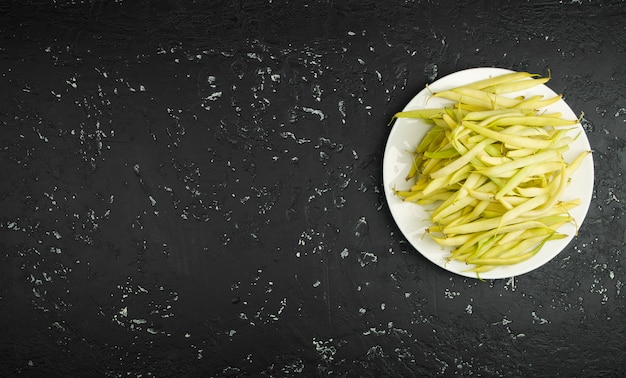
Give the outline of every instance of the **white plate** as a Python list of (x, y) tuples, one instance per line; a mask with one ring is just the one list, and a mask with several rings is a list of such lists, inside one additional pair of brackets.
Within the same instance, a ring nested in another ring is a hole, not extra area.
[[(458, 261), (447, 262), (445, 258), (449, 255), (449, 250), (443, 249), (425, 234), (424, 230), (431, 225), (427, 209), (417, 204), (404, 202), (393, 193), (394, 184), (397, 189), (407, 188), (411, 184), (404, 181), (412, 162), (410, 151), (414, 150), (429, 128), (423, 121), (412, 119), (401, 118), (396, 120), (389, 135), (383, 158), (383, 180), (386, 198), (392, 215), (400, 230), (413, 247), (433, 263), (451, 272), (464, 276), (476, 278), (476, 273), (465, 272), (470, 266)], [(561, 227), (558, 231), (568, 235), (567, 238), (547, 242), (543, 248), (532, 258), (516, 265), (499, 267), (479, 275), (481, 279), (497, 279), (517, 276), (533, 270), (548, 262), (564, 249), (576, 234), (576, 226), (568, 224)], [(572, 181), (562, 196), (562, 200), (580, 198), (581, 204), (570, 212), (580, 228), (587, 213), (592, 195), (594, 179), (594, 169), (591, 153), (572, 177)], [(446, 76), (429, 85), (431, 91), (435, 92), (491, 77), (513, 72), (507, 69), (482, 67), (464, 70)], [(407, 104), (404, 110), (429, 108), (436, 108), (452, 104), (447, 100), (430, 97), (429, 89), (424, 89)], [(581, 152), (591, 150), (588, 140), (581, 125), (577, 124), (580, 135), (564, 155), (565, 161), (570, 161)], [(561, 112), (565, 118), (574, 119), (579, 118), (564, 101), (560, 101), (546, 108), (550, 112)], [(556, 96), (545, 84), (526, 91), (522, 91), (508, 95), (514, 97), (520, 95), (530, 96), (539, 94), (548, 97)], [(578, 134), (578, 130), (571, 130), (572, 135)]]

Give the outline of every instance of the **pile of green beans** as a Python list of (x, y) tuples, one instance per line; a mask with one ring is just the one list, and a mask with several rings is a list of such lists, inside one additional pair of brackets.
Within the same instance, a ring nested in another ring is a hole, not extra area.
[(547, 82), (550, 78), (524, 72), (513, 72), (435, 93), (431, 96), (452, 101), (450, 107), (410, 110), (396, 113), (393, 118), (418, 118), (430, 125), (430, 129), (415, 149), (413, 163), (406, 178), (412, 185), (405, 190), (394, 189), (396, 195), (407, 201), (435, 207), (430, 214), (431, 226), (425, 232), (438, 244), (451, 249), (448, 261), (457, 260), (468, 264), (467, 271), (479, 273), (488, 271), (498, 266), (517, 264), (536, 255), (548, 241), (567, 237), (558, 231), (559, 227), (575, 221), (568, 211), (581, 203), (579, 199), (564, 201), (560, 199), (572, 175), (591, 151), (584, 151), (569, 163), (562, 156), (574, 138), (567, 132), (580, 121), (564, 119), (561, 113), (547, 113), (544, 108), (561, 100), (561, 95), (545, 98), (541, 96), (511, 97), (506, 94), (530, 89)]

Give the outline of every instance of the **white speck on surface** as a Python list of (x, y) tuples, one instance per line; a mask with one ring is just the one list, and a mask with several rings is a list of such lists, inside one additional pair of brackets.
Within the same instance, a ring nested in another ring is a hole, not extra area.
[(470, 314), (470, 316), (473, 312), (473, 308), (471, 304), (468, 304), (465, 309), (466, 313)]
[(511, 277), (506, 281), (505, 286), (504, 285), (505, 290), (515, 291), (516, 290), (515, 281), (515, 277)]
[(334, 360), (334, 357), (337, 351), (336, 347), (332, 345), (333, 339), (329, 339), (326, 341), (318, 340), (315, 338), (313, 338), (313, 344), (321, 359), (326, 362), (330, 362)]
[[(437, 64), (427, 64), (424, 70), (425, 73), (430, 81), (434, 81), (437, 77), (438, 73), (438, 68)], [(445, 43), (445, 40), (442, 40), (442, 43)]]
[(278, 311), (277, 313), (278, 315), (282, 314), (282, 313), (286, 307), (287, 302), (287, 298), (285, 296), (280, 302), (281, 306)]
[(452, 299), (458, 296), (460, 296), (460, 292), (456, 292), (449, 290), (451, 289), (446, 288), (444, 292), (444, 294), (445, 298), (450, 299)]
[(314, 95), (315, 100), (319, 103), (322, 99), (323, 90), (319, 84), (317, 84), (313, 86), (312, 91)]
[(219, 91), (215, 92), (204, 98), (207, 100), (211, 101), (215, 101), (219, 99), (222, 95), (222, 91)]
[(383, 335), (387, 334), (387, 331), (385, 330), (378, 330), (378, 329), (374, 327), (370, 327), (368, 330), (363, 332), (362, 334), (365, 335)]
[(320, 119), (320, 121), (324, 120), (326, 117), (326, 116), (321, 110), (308, 107), (302, 107), (302, 110), (307, 113), (314, 114), (312, 115), (317, 115)]
[(533, 319), (533, 323), (544, 324), (550, 323), (549, 322), (549, 321), (545, 319), (538, 316), (534, 310), (533, 312), (532, 310), (531, 315)]
[(369, 252), (362, 251), (364, 252), (361, 252), (361, 257), (359, 260), (361, 267), (365, 267), (365, 266), (370, 264), (371, 263), (376, 263), (378, 258), (376, 257), (378, 256), (373, 253)]
[(505, 326), (513, 322), (507, 319), (508, 318), (503, 318), (503, 320), (499, 322), (491, 323), (493, 325), (503, 325)]
[(346, 112), (345, 100), (339, 100), (338, 103), (338, 110), (341, 116), (342, 120), (341, 120), (344, 125), (346, 122), (345, 118), (347, 113)]
[(341, 258), (346, 258), (349, 254), (349, 252), (347, 248), (344, 248), (341, 252), (340, 254)]
[(369, 349), (366, 353), (367, 357), (371, 359), (372, 358), (378, 357), (382, 357), (384, 356), (384, 352), (381, 346), (380, 345), (376, 345), (369, 348)]
[(255, 59), (260, 62), (262, 61), (262, 58), (257, 54), (253, 52), (251, 52), (246, 54), (248, 58)]
[(354, 227), (354, 236), (359, 237), (367, 235), (368, 231), (368, 225), (367, 221), (365, 217), (360, 217), (357, 221)]

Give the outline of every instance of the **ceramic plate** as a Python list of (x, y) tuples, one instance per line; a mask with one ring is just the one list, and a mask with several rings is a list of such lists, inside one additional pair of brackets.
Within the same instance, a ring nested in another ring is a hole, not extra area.
[[(422, 255), (435, 264), (451, 272), (464, 276), (476, 278), (476, 273), (465, 272), (469, 266), (459, 261), (446, 261), (449, 251), (443, 249), (425, 234), (424, 230), (430, 226), (428, 209), (417, 204), (404, 202), (393, 194), (393, 188), (404, 189), (411, 185), (404, 180), (412, 162), (411, 153), (425, 134), (429, 127), (423, 121), (403, 118), (396, 120), (389, 135), (383, 158), (383, 179), (386, 198), (392, 215), (403, 235)], [(429, 85), (430, 90), (424, 89), (407, 104), (404, 110), (442, 107), (452, 103), (447, 100), (429, 97), (430, 91), (436, 92), (490, 77), (512, 72), (506, 69), (481, 67), (464, 70), (446, 76)], [(481, 279), (496, 279), (517, 276), (534, 270), (551, 260), (567, 246), (576, 234), (576, 226), (569, 224), (559, 227), (559, 232), (567, 234), (567, 238), (547, 242), (541, 250), (532, 258), (516, 265), (499, 267), (479, 275)], [(576, 220), (578, 228), (582, 225), (591, 201), (594, 178), (593, 161), (590, 153), (572, 177), (572, 181), (562, 196), (562, 201), (580, 198), (581, 204), (569, 212)], [(570, 161), (582, 151), (591, 150), (588, 139), (579, 123), (577, 129), (570, 132), (575, 136), (580, 130), (580, 136), (570, 145), (570, 149), (564, 155), (565, 161)], [(522, 91), (507, 95), (513, 97), (521, 95), (528, 96), (539, 94), (549, 98), (557, 94), (544, 84), (526, 91)], [(545, 108), (549, 112), (561, 112), (564, 118), (577, 119), (578, 117), (564, 101), (560, 101)]]

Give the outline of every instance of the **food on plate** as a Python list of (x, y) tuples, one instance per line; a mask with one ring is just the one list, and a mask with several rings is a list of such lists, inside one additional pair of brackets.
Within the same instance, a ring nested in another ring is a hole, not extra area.
[(444, 107), (406, 110), (395, 114), (392, 121), (398, 118), (415, 118), (423, 120), (430, 128), (413, 152), (413, 163), (406, 177), (408, 185), (402, 189), (394, 188), (394, 193), (405, 201), (432, 207), (429, 214), (432, 225), (426, 229), (426, 234), (442, 247), (451, 249), (447, 260), (457, 260), (468, 264), (467, 270), (479, 274), (499, 266), (517, 264), (534, 256), (551, 240), (568, 237), (558, 231), (563, 224), (576, 222), (568, 212), (581, 203), (579, 199), (565, 201), (561, 199), (573, 173), (591, 152), (583, 151), (570, 161), (564, 160), (564, 154), (578, 135), (569, 131), (576, 130), (580, 120), (564, 118), (560, 112), (549, 112), (549, 106), (560, 100), (560, 95), (545, 97), (540, 95), (520, 96), (516, 94), (531, 92), (534, 87), (548, 82), (550, 78), (526, 72), (512, 72), (433, 93), (433, 97), (449, 100), (449, 104)]

